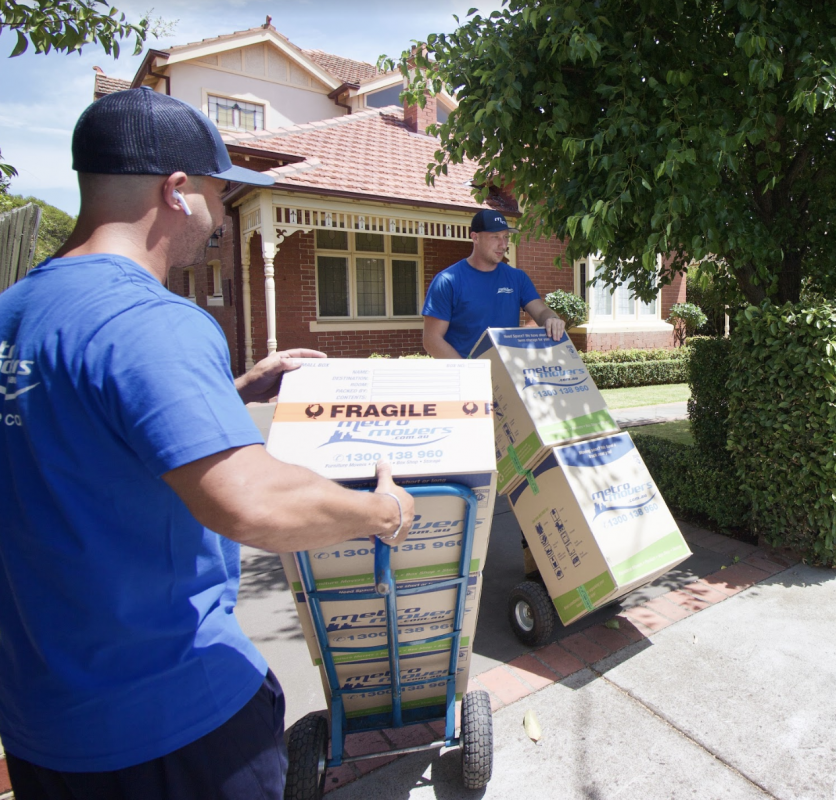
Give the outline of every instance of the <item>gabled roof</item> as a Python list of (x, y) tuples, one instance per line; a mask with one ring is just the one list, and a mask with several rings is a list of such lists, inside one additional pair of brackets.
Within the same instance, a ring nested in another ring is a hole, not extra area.
[(324, 69), (336, 77), (343, 83), (358, 84), (364, 81), (382, 74), (374, 65), (362, 61), (358, 61), (327, 53), (320, 50), (302, 50), (305, 55)]
[[(339, 195), (371, 200), (425, 206), (475, 210), (482, 207), (473, 197), (471, 182), (476, 166), (471, 162), (448, 165), (448, 174), (437, 176), (434, 187), (426, 184), (425, 175), (438, 147), (437, 138), (411, 132), (404, 123), (402, 109), (391, 106), (383, 109), (367, 109), (345, 116), (258, 133), (221, 131), (224, 141), (230, 145), (244, 145), (249, 148), (301, 156), (304, 160), (266, 171), (278, 181), (276, 187), (316, 194)], [(506, 208), (507, 213), (518, 213), (517, 208)], [(498, 203), (492, 197), (490, 206), (499, 207)]]
[(330, 89), (336, 89), (343, 81), (313, 59), (304, 51), (290, 41), (273, 27), (268, 16), (268, 22), (260, 26), (172, 47), (165, 50), (148, 52), (131, 85), (139, 86), (156, 67), (156, 59), (160, 60), (163, 66), (199, 58), (211, 54), (265, 42), (270, 42), (292, 61), (309, 72)]

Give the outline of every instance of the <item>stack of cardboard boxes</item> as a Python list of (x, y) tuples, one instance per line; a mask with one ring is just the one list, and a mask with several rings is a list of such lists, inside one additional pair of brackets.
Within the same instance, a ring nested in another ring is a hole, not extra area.
[[(285, 374), (268, 441), (268, 451), (280, 460), (305, 466), (352, 489), (374, 488), (375, 463), (382, 458), (389, 460), (398, 485), (435, 485), (450, 482), (466, 485), (476, 494), (478, 504), (463, 628), (457, 666), (456, 693), (460, 696), (466, 686), (496, 491), (490, 364), (482, 361), (311, 359), (297, 371)], [(444, 703), (450, 655), (450, 640), (420, 645), (411, 643), (450, 632), (454, 623), (456, 589), (439, 588), (438, 581), (458, 575), (466, 503), (457, 497), (417, 498), (415, 522), (407, 541), (392, 549), (391, 564), (399, 588), (415, 587), (420, 591), (398, 599), (398, 634), (402, 682), (440, 678), (436, 681), (403, 692), (403, 708)], [(344, 696), (346, 714), (351, 717), (372, 715), (391, 708), (390, 692), (376, 688), (390, 683), (387, 628), (383, 599), (357, 599), (351, 595), (370, 590), (374, 583), (374, 542), (359, 538), (309, 553), (316, 589), (340, 590), (339, 599), (321, 603), (329, 647), (380, 647), (364, 654), (333, 652), (340, 687), (369, 690)], [(315, 634), (294, 554), (281, 556), (313, 662), (322, 668), (322, 655)], [(326, 697), (330, 700), (329, 682), (321, 668)]]
[(621, 432), (567, 335), (555, 343), (539, 328), (489, 329), (475, 346), (470, 358), (491, 362), (495, 409), (495, 438), (499, 493), (507, 496), (562, 623), (567, 624), (661, 575), (690, 555), (689, 549), (629, 435)]

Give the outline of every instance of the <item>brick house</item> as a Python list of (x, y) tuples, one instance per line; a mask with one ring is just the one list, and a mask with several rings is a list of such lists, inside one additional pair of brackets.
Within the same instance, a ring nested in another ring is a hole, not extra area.
[[(209, 244), (206, 263), (172, 271), (168, 288), (193, 299), (217, 319), (227, 335), (236, 375), (276, 348), (313, 347), (336, 357), (421, 353), (423, 296), (434, 274), (470, 253), (469, 221), (479, 208), (494, 207), (512, 218), (520, 214), (514, 200), (497, 189), (482, 206), (472, 197), (472, 164), (453, 165), (429, 187), (425, 179), (427, 166), (434, 158), (438, 140), (426, 134), (427, 124), (444, 119), (456, 102), (445, 94), (429, 99), (424, 109), (397, 105), (403, 82), (399, 73), (379, 73), (373, 65), (294, 46), (271, 25), (269, 16), (264, 26), (165, 50), (149, 50), (130, 86), (148, 85), (199, 107), (219, 126), (234, 163), (273, 175), (277, 184), (269, 189), (235, 186), (227, 199), (229, 212), (223, 233)], [(591, 322), (570, 332), (579, 349), (672, 346), (672, 329), (664, 320), (672, 304), (684, 301), (685, 283), (679, 278), (650, 305), (634, 301), (622, 287), (615, 292), (585, 285), (596, 269), (594, 256), (561, 270), (553, 265), (565, 246), (557, 240), (521, 241), (509, 250), (509, 263), (528, 272), (542, 296), (558, 288), (585, 296), (591, 306)], [(96, 97), (122, 87), (96, 70)]]

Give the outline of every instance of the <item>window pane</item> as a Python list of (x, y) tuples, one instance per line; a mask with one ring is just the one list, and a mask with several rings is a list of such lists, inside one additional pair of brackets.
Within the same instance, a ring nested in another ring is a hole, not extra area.
[(596, 281), (592, 288), (593, 308), (593, 312), (595, 316), (599, 316), (612, 317), (612, 299), (611, 288), (603, 284), (600, 278), (596, 277)]
[(622, 285), (617, 288), (615, 293), (616, 303), (616, 316), (620, 318), (631, 317), (635, 317), (635, 300), (627, 285)]
[(642, 316), (655, 316), (656, 312), (656, 299), (650, 302), (651, 303), (640, 302), (639, 307), (639, 314)]
[(357, 310), (358, 316), (385, 316), (385, 272), (383, 259), (363, 258), (356, 258)]
[(397, 316), (418, 315), (417, 302), (418, 298), (417, 277), (417, 262), (411, 261), (393, 260), (392, 265), (393, 299), (393, 315)]
[(413, 237), (401, 236), (391, 236), (392, 253), (418, 255), (418, 239)]
[(357, 251), (370, 252), (384, 252), (384, 239), (383, 235), (379, 234), (363, 232), (357, 232), (355, 235), (355, 245)]
[(323, 317), (349, 317), (347, 270), (348, 263), (346, 258), (339, 257), (317, 256), (317, 282), (319, 305), (319, 314)]
[(209, 95), (208, 98), (209, 116), (216, 122), (219, 127), (249, 130), (260, 130), (264, 128), (263, 115), (263, 106)]
[(337, 250), (348, 250), (348, 235), (346, 231), (330, 230), (316, 230), (316, 245), (318, 249)]

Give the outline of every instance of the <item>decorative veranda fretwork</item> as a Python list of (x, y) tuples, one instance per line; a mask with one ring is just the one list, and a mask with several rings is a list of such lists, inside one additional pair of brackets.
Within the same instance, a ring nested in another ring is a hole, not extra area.
[(278, 229), (289, 233), (295, 230), (335, 229), (350, 231), (362, 231), (420, 238), (442, 239), (466, 242), (470, 241), (470, 217), (455, 222), (433, 219), (424, 213), (418, 217), (406, 217), (398, 215), (373, 213), (362, 213), (286, 205), (274, 205), (274, 220)]

